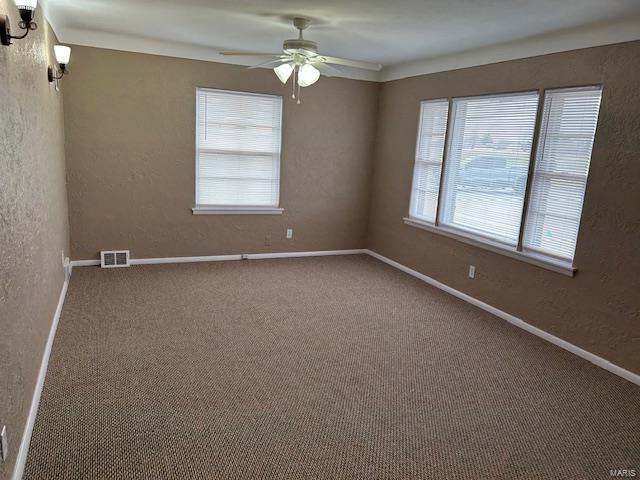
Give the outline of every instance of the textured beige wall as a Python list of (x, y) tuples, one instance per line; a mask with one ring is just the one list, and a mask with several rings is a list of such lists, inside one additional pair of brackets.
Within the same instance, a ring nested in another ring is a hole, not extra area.
[[(587, 49), (422, 76), (386, 83), (382, 86), (381, 93), (368, 244), (369, 248), (514, 315), (542, 329), (635, 372), (640, 374), (640, 187), (640, 162), (638, 144), (640, 137), (640, 41), (625, 44)], [(599, 126), (596, 137), (575, 260), (579, 273), (571, 278), (403, 224), (402, 220), (408, 213), (420, 99), (592, 84), (604, 84)], [(478, 266), (475, 280), (466, 278), (469, 264)]]
[[(52, 48), (55, 38), (43, 19), (40, 8), (36, 18), (40, 28), (10, 47), (0, 46), (0, 355), (0, 425), (8, 425), (9, 459), (0, 465), (0, 480), (9, 479), (12, 473), (29, 409), (45, 345), (63, 282), (62, 252), (69, 253), (67, 202), (65, 179), (62, 98), (48, 83), (46, 69), (52, 58)], [(13, 1), (0, 0), (0, 13), (9, 13), (17, 30), (18, 17)]]
[[(238, 66), (84, 47), (74, 47), (72, 75), (65, 79), (65, 107), (70, 216), (73, 259), (94, 259), (102, 249), (130, 249), (134, 258), (362, 248), (365, 244), (369, 203), (370, 169), (379, 85), (369, 82), (324, 77), (312, 88), (304, 89), (301, 106), (290, 99), (290, 88), (282, 85), (270, 69), (249, 70)], [(286, 210), (283, 216), (194, 216), (191, 211), (195, 201), (195, 94), (198, 86), (284, 95), (283, 146), (281, 162), (281, 206)], [(294, 228), (294, 240), (285, 240), (286, 228)], [(270, 245), (265, 245), (268, 234), (271, 238)]]

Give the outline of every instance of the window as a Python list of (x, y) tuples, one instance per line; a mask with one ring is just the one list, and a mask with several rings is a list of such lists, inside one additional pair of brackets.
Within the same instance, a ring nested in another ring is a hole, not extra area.
[[(447, 133), (447, 101), (439, 100), (422, 104), (409, 218), (406, 223), (440, 233), (564, 273), (573, 274), (573, 262), (587, 177), (597, 122), (601, 95), (601, 87), (545, 90), (542, 113), (538, 119), (538, 92), (452, 99), (449, 124)], [(540, 122), (534, 166), (530, 167), (536, 122)], [(448, 139), (444, 148), (442, 143), (445, 135)]]
[(443, 154), (447, 124), (449, 103), (447, 99), (421, 102), (420, 123), (416, 151), (410, 216), (434, 223), (436, 215)]
[(560, 89), (546, 92), (539, 140), (531, 189), (524, 240), (525, 249), (556, 256), (562, 259), (571, 260), (575, 250), (584, 196), (598, 117), (602, 89), (593, 87), (580, 89)]
[(277, 96), (207, 89), (197, 89), (196, 193), (196, 206), (193, 210), (195, 214), (222, 213), (280, 213), (279, 200), (282, 98)]
[(449, 141), (443, 186), (443, 206), (439, 223), (515, 246), (518, 240), (538, 103), (538, 93), (534, 92), (525, 94), (490, 96), (454, 99), (452, 105), (452, 128)]

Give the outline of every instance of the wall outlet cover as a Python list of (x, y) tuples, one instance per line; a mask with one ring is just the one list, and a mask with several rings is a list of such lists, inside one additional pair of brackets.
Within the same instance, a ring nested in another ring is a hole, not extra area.
[(474, 265), (470, 265), (469, 267), (469, 271), (468, 276), (473, 279), (475, 278), (476, 267)]
[(286, 238), (288, 239), (292, 239), (293, 237), (293, 229), (287, 229), (286, 234)]

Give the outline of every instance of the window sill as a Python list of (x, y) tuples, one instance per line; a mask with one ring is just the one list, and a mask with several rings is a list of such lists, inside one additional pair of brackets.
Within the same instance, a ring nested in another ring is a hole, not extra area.
[(194, 215), (280, 215), (284, 212), (284, 208), (274, 207), (233, 207), (211, 206), (197, 206), (191, 209)]
[(569, 263), (556, 260), (546, 256), (529, 252), (524, 252), (515, 250), (492, 241), (483, 239), (441, 226), (436, 226), (414, 218), (403, 218), (405, 224), (431, 232), (446, 236), (450, 238), (521, 261), (571, 277), (573, 277), (577, 270)]

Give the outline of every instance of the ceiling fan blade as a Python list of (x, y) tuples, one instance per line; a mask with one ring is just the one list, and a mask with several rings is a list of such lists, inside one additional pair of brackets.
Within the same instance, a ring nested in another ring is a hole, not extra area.
[(253, 66), (247, 67), (250, 69), (260, 68), (278, 63), (282, 63), (288, 61), (286, 60), (281, 58), (277, 58), (272, 60), (270, 60)]
[(325, 63), (340, 65), (368, 70), (376, 71), (380, 71), (382, 68), (382, 64), (366, 62), (362, 61), (352, 60), (335, 57), (321, 55), (321, 57)]
[(309, 63), (319, 70), (324, 76), (329, 77), (335, 76), (340, 75), (343, 73), (339, 69), (329, 65), (326, 63), (320, 61), (314, 62), (313, 61)]
[(231, 56), (268, 56), (273, 57), (282, 55), (282, 53), (275, 53), (253, 52), (249, 52), (229, 51), (223, 51), (219, 52), (220, 55)]

